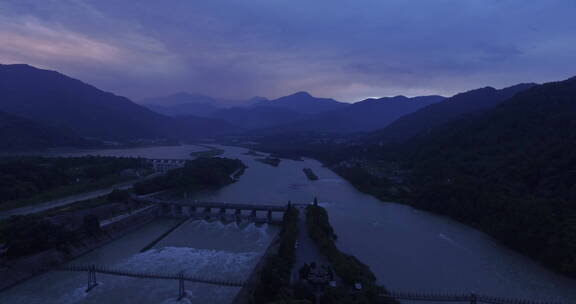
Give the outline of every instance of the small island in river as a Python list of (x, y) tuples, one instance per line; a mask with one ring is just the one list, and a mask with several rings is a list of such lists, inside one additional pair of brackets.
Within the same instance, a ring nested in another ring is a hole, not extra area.
[(249, 150), (248, 152), (243, 153), (243, 155), (247, 155), (261, 157), (266, 156), (265, 154), (261, 154), (253, 150)]
[(254, 160), (256, 160), (263, 163), (270, 165), (274, 167), (278, 167), (281, 161), (281, 159), (277, 158), (269, 157), (265, 157), (267, 158), (258, 158)]
[(308, 168), (304, 168), (303, 171), (309, 180), (315, 181), (313, 180), (318, 180), (318, 176), (311, 170), (313, 169)]
[(190, 155), (194, 157), (216, 157), (222, 155), (225, 151), (222, 149), (209, 146), (202, 145), (202, 147), (208, 148), (210, 150), (191, 152)]

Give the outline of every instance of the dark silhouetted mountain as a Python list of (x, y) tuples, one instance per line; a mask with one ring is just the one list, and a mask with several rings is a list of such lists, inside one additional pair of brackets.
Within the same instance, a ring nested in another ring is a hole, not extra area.
[(576, 276), (576, 77), (565, 81), (544, 84), (522, 91), (490, 110), (434, 128), (430, 133), (418, 136), (401, 145), (398, 155), (412, 170), (411, 179), (412, 197), (409, 201), (418, 207), (449, 215), (480, 228), (489, 233), (501, 241), (566, 273)]
[(171, 119), (165, 128), (167, 136), (178, 139), (191, 140), (202, 138), (209, 138), (215, 136), (226, 134), (236, 134), (242, 130), (236, 125), (229, 123), (226, 120), (193, 116), (179, 116)]
[(36, 123), (23, 118), (0, 112), (0, 150), (18, 150), (39, 149), (52, 147), (71, 146), (87, 145), (88, 142), (69, 133), (63, 130), (59, 130)]
[(352, 104), (340, 109), (315, 115), (304, 120), (293, 122), (292, 123), (263, 130), (260, 132), (267, 133), (281, 133), (311, 131), (318, 132), (343, 133), (364, 132), (377, 130), (385, 127), (403, 115), (413, 112), (426, 106), (440, 102), (446, 98), (439, 96), (425, 96), (410, 98), (403, 96), (396, 96), (377, 99), (369, 99)]
[(231, 107), (247, 106), (251, 106), (255, 104), (268, 101), (268, 99), (261, 97), (253, 97), (247, 100), (229, 100), (217, 99), (201, 94), (193, 94), (183, 92), (167, 96), (145, 99), (139, 102), (142, 105), (155, 112), (166, 115), (175, 117), (178, 116), (188, 116), (190, 115), (202, 117), (210, 117), (218, 110), (223, 109), (227, 109)]
[(191, 103), (192, 104), (211, 104), (217, 107), (218, 101), (211, 97), (205, 95), (199, 94), (193, 94), (185, 92), (180, 92), (170, 95), (144, 99), (139, 101), (138, 103), (144, 105), (174, 106)]
[[(145, 105), (159, 113), (173, 116), (177, 116), (191, 114), (222, 120), (246, 130), (265, 128), (291, 123), (319, 113), (347, 107), (349, 104), (338, 102), (332, 99), (320, 98), (316, 98), (304, 92), (300, 92), (292, 95), (279, 98), (275, 100), (271, 100), (261, 97), (256, 97), (243, 101), (233, 101), (217, 100), (201, 95), (194, 95), (183, 93), (174, 95), (164, 99), (156, 99), (154, 106), (149, 104)], [(172, 104), (177, 101), (181, 102), (187, 100), (203, 100), (202, 102), (172, 105), (168, 107), (158, 106), (157, 103), (163, 103)], [(219, 108), (212, 107), (213, 104), (242, 104), (242, 106)]]
[(312, 96), (306, 92), (300, 92), (273, 100), (259, 102), (254, 105), (256, 106), (277, 107), (287, 109), (304, 114), (317, 114), (347, 107), (349, 104), (340, 102), (327, 98), (317, 98)]
[(256, 129), (269, 127), (296, 121), (305, 116), (299, 112), (285, 108), (264, 106), (253, 106), (251, 107), (237, 107), (226, 109), (220, 109), (213, 113), (211, 117), (223, 120), (231, 124), (239, 126), (245, 129)]
[[(53, 127), (74, 130), (79, 136), (120, 140), (138, 138), (151, 138), (166, 137), (173, 138), (174, 131), (180, 134), (186, 132), (188, 138), (201, 136), (209, 130), (190, 129), (184, 130), (173, 130), (174, 125), (180, 125), (180, 122), (174, 122), (172, 118), (159, 114), (136, 104), (126, 98), (102, 91), (92, 86), (54, 71), (38, 69), (27, 65), (0, 65), (0, 110), (21, 117)], [(194, 120), (194, 117), (188, 117), (187, 120)]]
[(262, 102), (266, 102), (270, 100), (266, 97), (256, 96), (245, 101), (246, 105), (252, 106)]
[(209, 117), (220, 108), (210, 103), (184, 103), (182, 104), (178, 104), (171, 106), (166, 106), (154, 104), (141, 104), (151, 110), (157, 113), (173, 117), (184, 116), (192, 115), (200, 117)]
[(492, 108), (503, 101), (512, 97), (517, 93), (535, 86), (535, 84), (522, 84), (499, 90), (489, 87), (474, 90), (458, 94), (441, 102), (430, 105), (400, 118), (382, 130), (377, 131), (371, 136), (371, 140), (382, 142), (402, 141), (427, 131), (434, 127), (458, 118), (464, 115), (475, 112)]

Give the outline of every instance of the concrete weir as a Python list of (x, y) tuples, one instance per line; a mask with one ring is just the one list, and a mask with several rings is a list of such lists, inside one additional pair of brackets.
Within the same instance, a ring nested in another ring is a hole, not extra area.
[[(212, 202), (164, 201), (150, 198), (132, 197), (134, 199), (148, 203), (148, 206), (132, 213), (126, 214), (110, 220), (102, 221), (102, 228), (103, 234), (98, 238), (85, 237), (82, 246), (70, 246), (67, 253), (54, 249), (49, 250), (11, 262), (8, 268), (0, 269), (0, 291), (32, 277), (38, 274), (58, 267), (64, 263), (82, 255), (124, 235), (128, 232), (139, 228), (155, 219), (163, 217), (183, 219), (175, 225), (143, 248), (141, 252), (151, 248), (185, 222), (191, 220), (220, 220), (226, 222), (237, 221), (272, 224), (281, 224), (283, 215), (288, 206), (268, 205), (256, 205)], [(261, 261), (251, 277), (251, 281), (254, 281), (254, 277), (261, 267)], [(274, 214), (282, 216), (275, 218)], [(247, 293), (243, 290), (242, 294)]]
[[(283, 215), (287, 208), (286, 206), (272, 205), (259, 205), (216, 202), (184, 201), (170, 201), (151, 198), (136, 198), (145, 202), (154, 204), (159, 206), (159, 215), (165, 217), (188, 218), (211, 220), (219, 220), (227, 222), (238, 221), (248, 221), (257, 223), (280, 224)], [(275, 214), (280, 216), (274, 216)]]

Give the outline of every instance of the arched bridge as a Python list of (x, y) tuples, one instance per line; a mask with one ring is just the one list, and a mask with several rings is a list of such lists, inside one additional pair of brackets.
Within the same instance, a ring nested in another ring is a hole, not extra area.
[[(259, 223), (265, 223), (278, 224), (284, 213), (288, 207), (287, 205), (273, 205), (251, 204), (220, 202), (211, 202), (184, 200), (176, 201), (162, 200), (150, 197), (135, 197), (134, 199), (142, 202), (155, 204), (160, 206), (159, 211), (161, 216), (172, 217), (193, 217), (207, 219), (216, 219), (232, 221), (247, 220)], [(281, 215), (275, 217), (274, 214)]]

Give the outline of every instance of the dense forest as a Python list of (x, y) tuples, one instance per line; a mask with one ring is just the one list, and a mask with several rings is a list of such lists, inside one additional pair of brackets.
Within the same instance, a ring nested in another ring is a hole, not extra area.
[(478, 227), (505, 243), (552, 266), (559, 271), (576, 275), (576, 132), (576, 77), (566, 81), (542, 85), (521, 93), (487, 113), (469, 119), (456, 121), (434, 130), (431, 134), (414, 139), (399, 149), (398, 157), (412, 171), (411, 178), (412, 195), (406, 201), (420, 208), (449, 215)]
[(57, 157), (53, 158), (41, 157), (6, 157), (0, 158), (0, 209), (6, 202), (31, 198), (49, 193), (56, 194), (72, 194), (76, 191), (86, 191), (95, 186), (105, 186), (110, 182), (117, 182), (122, 179), (120, 172), (126, 169), (141, 169), (144, 165), (141, 159), (133, 158), (99, 157), (87, 156), (89, 157)]
[(173, 190), (192, 191), (201, 189), (219, 187), (233, 182), (237, 176), (235, 173), (241, 171), (245, 166), (240, 160), (216, 157), (207, 158), (202, 157), (187, 161), (183, 168), (174, 169), (161, 176), (148, 180), (137, 183), (133, 187), (136, 194), (145, 194), (169, 190)]
[[(283, 136), (283, 141), (269, 137), (261, 137), (258, 149), (269, 152), (281, 152), (317, 158), (348, 180), (360, 190), (384, 199), (392, 199), (404, 202), (419, 208), (447, 215), (485, 231), (503, 243), (545, 263), (561, 272), (576, 276), (576, 131), (576, 77), (565, 81), (545, 84), (521, 92), (490, 110), (472, 113), (443, 125), (432, 128), (429, 132), (400, 144), (374, 145), (352, 137), (341, 143), (329, 135), (311, 134)], [(395, 186), (391, 180), (373, 175), (365, 169), (381, 161), (395, 162), (402, 167), (403, 184), (396, 188), (409, 190), (391, 192)], [(342, 163), (355, 164), (347, 167), (338, 165)], [(366, 162), (364, 167), (356, 164)]]

